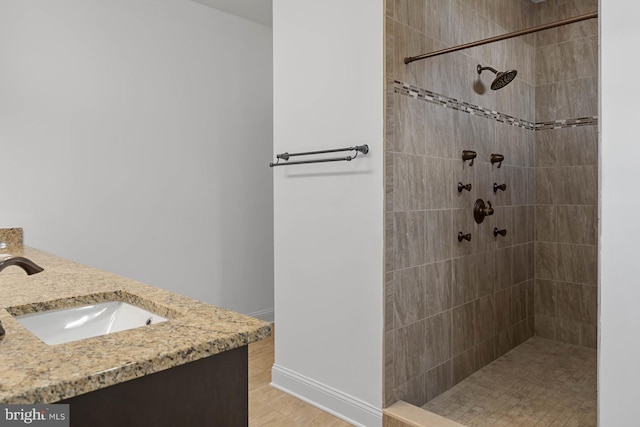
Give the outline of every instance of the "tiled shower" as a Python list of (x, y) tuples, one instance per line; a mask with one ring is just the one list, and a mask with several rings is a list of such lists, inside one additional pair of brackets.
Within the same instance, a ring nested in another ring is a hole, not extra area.
[[(385, 30), (386, 74), (385, 201), (385, 344), (384, 407), (401, 400), (421, 406), (533, 336), (594, 348), (597, 340), (597, 138), (598, 38), (597, 19), (406, 64), (404, 58), (597, 10), (596, 0), (547, 0), (539, 4), (526, 0), (387, 0)], [(502, 70), (518, 69), (517, 79), (496, 92), (489, 88), (494, 74), (475, 72), (478, 64)], [(474, 221), (473, 208), (476, 199), (490, 201), (495, 212), (479, 224)], [(472, 165), (461, 157), (464, 149), (478, 153)], [(490, 162), (491, 154), (504, 155), (502, 165)], [(458, 241), (458, 233), (471, 234), (471, 240)], [(506, 190), (494, 189), (494, 185), (506, 184)], [(494, 235), (494, 229), (506, 231), (506, 235)], [(458, 183), (472, 187), (458, 191)]]

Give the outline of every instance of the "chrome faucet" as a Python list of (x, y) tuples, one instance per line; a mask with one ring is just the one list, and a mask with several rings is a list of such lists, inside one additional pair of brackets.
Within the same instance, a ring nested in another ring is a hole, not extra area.
[(5, 255), (0, 255), (0, 271), (4, 270), (6, 267), (14, 265), (22, 268), (27, 274), (27, 275), (31, 275), (42, 272), (44, 269), (39, 266), (32, 261), (26, 258), (7, 254)]

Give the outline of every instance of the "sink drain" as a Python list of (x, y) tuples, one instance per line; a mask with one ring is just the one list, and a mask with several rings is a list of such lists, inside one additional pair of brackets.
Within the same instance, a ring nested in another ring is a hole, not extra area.
[(145, 325), (150, 325), (152, 322), (152, 318), (148, 318), (145, 323)]

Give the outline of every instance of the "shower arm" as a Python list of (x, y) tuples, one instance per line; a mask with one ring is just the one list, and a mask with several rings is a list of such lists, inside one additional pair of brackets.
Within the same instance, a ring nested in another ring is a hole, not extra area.
[(488, 70), (492, 72), (497, 75), (498, 73), (499, 72), (495, 69), (489, 66), (481, 67), (483, 66), (479, 65), (477, 67), (477, 71), (479, 75), (483, 70)]
[(508, 39), (541, 31), (578, 22), (585, 20), (597, 18), (598, 16), (598, 12), (594, 12), (582, 15), (581, 15), (550, 23), (497, 36), (444, 49), (416, 56), (404, 58), (404, 63), (408, 64), (412, 62), (461, 50)]

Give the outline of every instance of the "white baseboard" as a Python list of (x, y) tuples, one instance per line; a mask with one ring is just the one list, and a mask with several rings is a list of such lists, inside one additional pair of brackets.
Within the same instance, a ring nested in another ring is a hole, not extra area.
[(273, 323), (274, 321), (274, 309), (272, 308), (268, 309), (259, 311), (252, 313), (247, 314), (247, 316), (253, 317), (262, 320), (266, 322)]
[(337, 417), (357, 427), (382, 427), (382, 410), (351, 396), (304, 376), (283, 367), (274, 364), (272, 368), (272, 380), (271, 385), (276, 388)]

